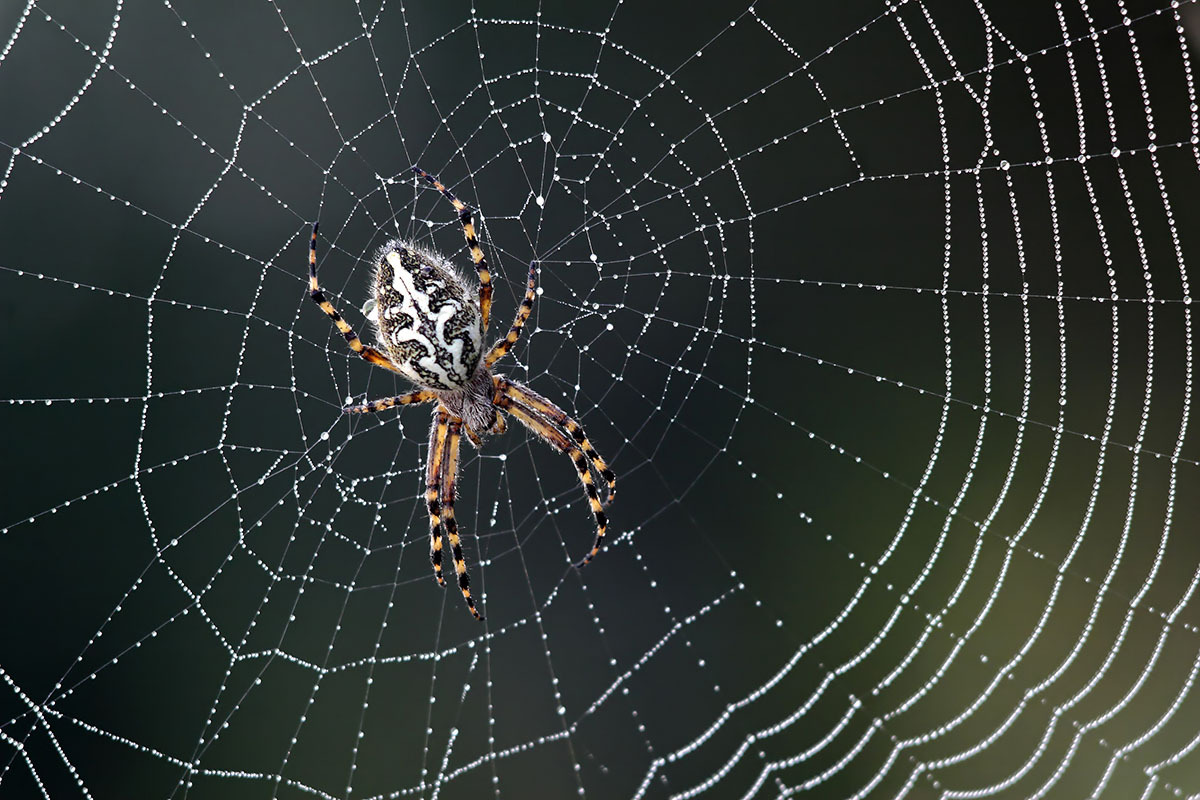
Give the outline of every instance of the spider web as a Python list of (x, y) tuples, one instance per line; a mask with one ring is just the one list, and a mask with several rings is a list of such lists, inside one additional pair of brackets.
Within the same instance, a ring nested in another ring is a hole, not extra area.
[[(4, 797), (1086, 797), (1200, 797), (1198, 458), (1194, 437), (1192, 288), (1200, 213), (1199, 10), (1192, 2), (912, 0), (836, 3), (209, 3), (15, 2), (0, 5), (0, 311), (5, 321), (0, 581), (0, 794)], [(464, 452), (457, 511), (485, 623), (432, 581), (422, 494), (429, 407), (349, 419), (340, 405), (410, 388), (355, 357), (306, 295), (307, 230), (319, 217), (322, 285), (359, 332), (374, 248), (396, 235), (436, 248), (470, 270), (453, 209), (408, 172), (415, 163), (436, 174), (473, 208), (496, 284), (492, 334), (502, 334), (518, 304), (529, 259), (541, 261), (540, 296), (521, 342), (499, 367), (573, 413), (620, 477), (607, 548), (585, 571), (572, 568), (595, 533), (571, 463), (516, 427)]]

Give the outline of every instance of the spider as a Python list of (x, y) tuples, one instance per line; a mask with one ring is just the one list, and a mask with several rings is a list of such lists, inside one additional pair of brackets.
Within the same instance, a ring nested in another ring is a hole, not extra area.
[(482, 343), (488, 326), (493, 289), (488, 264), (475, 236), (471, 210), (433, 176), (416, 166), (411, 168), (452, 204), (458, 214), (479, 280), (477, 303), (449, 260), (438, 253), (401, 238), (388, 241), (376, 252), (370, 299), (362, 309), (376, 329), (379, 349), (364, 344), (324, 295), (317, 280), (317, 222), (313, 226), (309, 251), (310, 296), (344, 336), (350, 348), (366, 361), (404, 376), (419, 387), (410, 393), (343, 407), (343, 413), (378, 413), (397, 406), (435, 402), (427, 457), (426, 499), (430, 525), (430, 557), (438, 584), (446, 586), (442, 573), (443, 527), (451, 548), (458, 584), (470, 612), (478, 621), (483, 619), (473, 598), (454, 511), (460, 440), (464, 432), (478, 450), (488, 434), (506, 432), (503, 412), (516, 419), (547, 444), (572, 458), (595, 519), (597, 532), (592, 549), (576, 566), (585, 566), (597, 555), (605, 538), (607, 519), (590, 471), (594, 470), (608, 483), (607, 503), (615, 496), (615, 475), (591, 444), (580, 424), (555, 404), (520, 383), (492, 372), (493, 365), (515, 345), (535, 303), (538, 263), (530, 262), (525, 295), (507, 335), (483, 354)]

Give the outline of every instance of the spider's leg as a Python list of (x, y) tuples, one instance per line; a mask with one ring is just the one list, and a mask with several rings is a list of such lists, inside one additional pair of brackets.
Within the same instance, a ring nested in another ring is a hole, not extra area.
[(595, 518), (597, 533), (592, 550), (576, 566), (581, 567), (590, 562), (599, 551), (605, 537), (608, 520), (600, 502), (590, 471), (587, 459), (579, 447), (549, 421), (504, 393), (496, 397), (496, 404), (517, 419), (540, 438), (559, 451), (569, 454), (577, 470)]
[(488, 324), (493, 290), (489, 268), (484, 255), (478, 243), (472, 219), (471, 209), (460, 200), (436, 178), (417, 166), (412, 166), (411, 170), (423, 178), (443, 195), (454, 207), (458, 213), (470, 253), (476, 268), (480, 282), (479, 293), (479, 303), (483, 327), (486, 332)]
[(485, 357), (484, 363), (489, 368), (509, 351), (519, 337), (524, 325), (531, 313), (536, 295), (536, 287), (538, 268), (536, 261), (531, 261), (527, 281), (527, 290), (519, 308), (513, 323), (506, 337), (495, 344)]
[(454, 515), (455, 489), (459, 450), (463, 423), (461, 419), (451, 418), (448, 427), (449, 432), (446, 447), (447, 452), (443, 485), (443, 521), (452, 551), (459, 586), (471, 614), (478, 620), (484, 619), (477, 609), (469, 587), (470, 582)]
[(442, 484), (444, 457), (447, 441), (448, 422), (449, 416), (445, 409), (439, 407), (435, 414), (431, 428), (427, 461), (427, 487), (426, 496), (430, 527), (430, 557), (437, 582), (444, 587), (445, 583), (442, 573), (442, 539), (440, 535), (441, 517), (442, 510), (439, 500), (439, 494)]
[(399, 372), (396, 366), (385, 356), (373, 347), (364, 345), (356, 333), (325, 297), (318, 282), (316, 252), (318, 223), (314, 223), (311, 236), (309, 257), (310, 297), (332, 321), (345, 338), (351, 349), (368, 362), (388, 369), (394, 372)]
[(497, 377), (492, 380), (499, 391), (556, 423), (567, 431), (583, 451), (608, 485), (608, 495), (606, 503), (611, 503), (615, 497), (616, 476), (591, 444), (582, 426), (555, 404), (521, 384)]
[(428, 390), (420, 390), (406, 394), (372, 401), (368, 401), (358, 404), (344, 406), (342, 410), (345, 413), (371, 413), (383, 411), (401, 405), (426, 403), (436, 399), (435, 393)]
[(463, 427), (463, 431), (468, 437), (476, 449), (482, 449), (483, 443), (479, 435), (468, 426), (464, 424)]

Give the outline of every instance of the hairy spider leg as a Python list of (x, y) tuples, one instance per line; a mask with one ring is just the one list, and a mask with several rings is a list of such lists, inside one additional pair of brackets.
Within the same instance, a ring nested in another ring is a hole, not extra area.
[(574, 566), (582, 567), (589, 563), (599, 551), (605, 537), (608, 520), (600, 502), (597, 491), (593, 482), (586, 456), (566, 435), (553, 426), (551, 422), (520, 403), (508, 394), (497, 394), (496, 404), (517, 419), (541, 439), (561, 452), (568, 453), (574, 463), (594, 515), (597, 528), (597, 535), (592, 549), (586, 557)]
[(443, 522), (452, 550), (458, 584), (470, 612), (476, 620), (484, 619), (477, 609), (470, 588), (470, 581), (465, 560), (463, 554), (456, 520), (454, 516), (454, 505), (456, 489), (456, 478), (463, 420), (451, 417), (448, 424), (449, 436), (446, 446), (447, 452), (442, 491), (443, 504), (442, 508)]
[(309, 252), (310, 297), (332, 321), (343, 335), (351, 349), (364, 359), (371, 363), (399, 373), (399, 369), (377, 350), (370, 346), (364, 345), (354, 330), (344, 320), (324, 295), (318, 282), (316, 252), (318, 223), (313, 223)]
[(480, 280), (479, 295), (479, 303), (483, 328), (485, 332), (488, 326), (493, 290), (489, 268), (485, 256), (478, 243), (473, 223), (471, 209), (458, 198), (436, 178), (418, 166), (413, 165), (410, 170), (423, 178), (443, 195), (454, 207), (458, 213), (470, 253)]
[(344, 406), (342, 410), (345, 413), (354, 413), (359, 414), (380, 412), (397, 406), (426, 403), (436, 399), (436, 394), (429, 390), (419, 390), (410, 393), (351, 405)]
[(582, 426), (555, 404), (523, 385), (495, 376), (493, 382), (497, 390), (513, 398), (524, 406), (533, 410), (565, 429), (580, 447), (608, 485), (607, 505), (615, 499), (616, 476), (592, 445)]
[(439, 497), (442, 482), (444, 457), (447, 441), (449, 413), (440, 405), (434, 416), (431, 428), (427, 461), (426, 501), (430, 523), (430, 558), (438, 584), (444, 587), (445, 583), (442, 573), (442, 551), (443, 543), (440, 535), (441, 519), (441, 508)]
[(483, 445), (483, 442), (480, 436), (468, 426), (464, 423), (462, 430), (468, 437), (475, 447), (477, 449), (481, 449)]
[(511, 327), (505, 338), (497, 342), (484, 358), (484, 365), (489, 368), (509, 351), (518, 339), (526, 322), (531, 314), (536, 295), (536, 288), (538, 269), (537, 261), (531, 261), (527, 281), (527, 289)]

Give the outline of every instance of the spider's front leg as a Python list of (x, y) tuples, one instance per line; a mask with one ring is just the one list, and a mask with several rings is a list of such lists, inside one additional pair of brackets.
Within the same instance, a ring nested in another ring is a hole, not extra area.
[(483, 442), (480, 436), (468, 426), (464, 424), (462, 428), (463, 432), (468, 436), (474, 447), (478, 450), (483, 447)]
[(463, 423), (462, 419), (450, 418), (448, 425), (448, 438), (446, 444), (446, 460), (442, 490), (442, 517), (452, 551), (459, 587), (471, 614), (478, 620), (484, 619), (477, 609), (470, 588), (470, 581), (454, 514), (454, 507), (458, 459)]
[[(488, 435), (494, 434), (498, 435), (506, 432), (506, 424), (501, 414), (495, 414), (495, 421), (484, 433)], [(464, 423), (463, 430), (477, 450), (482, 449), (483, 445), (482, 437), (469, 426)]]
[(437, 582), (444, 587), (445, 583), (442, 573), (442, 539), (440, 535), (441, 521), (441, 509), (440, 496), (443, 474), (443, 467), (447, 438), (449, 414), (440, 406), (435, 414), (430, 433), (429, 450), (427, 458), (427, 488), (426, 493), (427, 509), (430, 521), (430, 557)]
[[(591, 475), (588, 459), (583, 450), (551, 422), (536, 411), (520, 402), (510, 393), (498, 391), (495, 400), (496, 405), (512, 415), (533, 433), (560, 452), (568, 455), (572, 460), (594, 516), (597, 530), (592, 550), (575, 566), (582, 567), (589, 563), (598, 553), (605, 539), (608, 521)], [(498, 378), (497, 385), (511, 384)]]
[(615, 497), (616, 476), (593, 446), (581, 425), (555, 404), (527, 387), (496, 376), (494, 383), (499, 393), (512, 398), (527, 410), (531, 410), (548, 419), (567, 431), (608, 485), (608, 494), (605, 505), (611, 504)]

